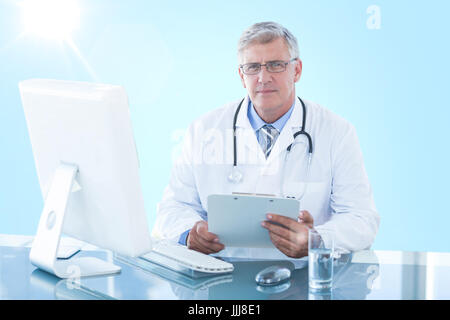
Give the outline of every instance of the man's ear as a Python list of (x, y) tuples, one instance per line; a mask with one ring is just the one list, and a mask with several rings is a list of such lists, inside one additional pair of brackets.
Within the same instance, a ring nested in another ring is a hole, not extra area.
[(302, 61), (298, 58), (295, 65), (295, 69), (294, 82), (298, 82), (301, 76), (302, 72)]
[(242, 84), (245, 89), (246, 87), (246, 85), (244, 79), (244, 75), (240, 67), (238, 67), (238, 72), (241, 79)]

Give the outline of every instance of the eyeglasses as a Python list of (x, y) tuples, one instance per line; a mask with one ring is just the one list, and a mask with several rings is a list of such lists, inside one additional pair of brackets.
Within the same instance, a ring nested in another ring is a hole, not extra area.
[(265, 66), (267, 71), (273, 73), (278, 73), (283, 72), (286, 70), (286, 66), (290, 63), (296, 60), (298, 58), (294, 58), (286, 62), (284, 61), (269, 61), (264, 64), (256, 63), (251, 63), (240, 65), (240, 67), (244, 74), (249, 75), (254, 75), (258, 74), (261, 70), (261, 66)]

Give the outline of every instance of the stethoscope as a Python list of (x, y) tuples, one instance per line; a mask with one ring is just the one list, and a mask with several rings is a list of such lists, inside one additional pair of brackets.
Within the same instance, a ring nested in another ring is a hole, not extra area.
[[(298, 96), (298, 98), (301, 103), (303, 111), (302, 121), (302, 125), (301, 129), (293, 134), (294, 142), (289, 145), (286, 150), (285, 163), (296, 139), (299, 135), (303, 135), (307, 138), (308, 142), (308, 154), (307, 169), (305, 185), (302, 195), (299, 199), (301, 199), (306, 192), (307, 182), (309, 178), (310, 166), (312, 157), (313, 149), (312, 139), (309, 133), (305, 132), (306, 116), (306, 107), (303, 101)], [(239, 104), (234, 115), (233, 124), (233, 166), (231, 171), (228, 177), (228, 181), (236, 184), (242, 182), (243, 178), (243, 174), (237, 167), (237, 149), (236, 126), (237, 120), (244, 98)], [(283, 168), (281, 186), (281, 194), (284, 194), (283, 190), (284, 180), (284, 169), (286, 165), (284, 165)], [(294, 198), (296, 197), (287, 196), (287, 198)]]

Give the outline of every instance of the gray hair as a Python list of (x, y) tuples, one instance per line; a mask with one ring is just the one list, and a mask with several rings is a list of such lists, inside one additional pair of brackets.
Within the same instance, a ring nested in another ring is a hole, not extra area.
[(252, 44), (256, 43), (260, 44), (264, 44), (269, 43), (275, 40), (280, 37), (284, 39), (288, 47), (291, 59), (299, 57), (299, 52), (298, 43), (296, 37), (287, 29), (281, 25), (277, 23), (273, 22), (262, 22), (254, 24), (244, 31), (241, 36), (238, 43), (238, 58), (241, 63), (242, 54), (245, 49)]

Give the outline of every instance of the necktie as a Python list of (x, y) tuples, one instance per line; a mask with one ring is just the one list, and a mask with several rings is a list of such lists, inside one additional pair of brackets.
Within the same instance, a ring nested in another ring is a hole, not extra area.
[(266, 160), (269, 155), (277, 138), (278, 138), (279, 134), (278, 130), (276, 129), (271, 125), (264, 125), (259, 131), (259, 144), (260, 144), (264, 154), (265, 154)]

